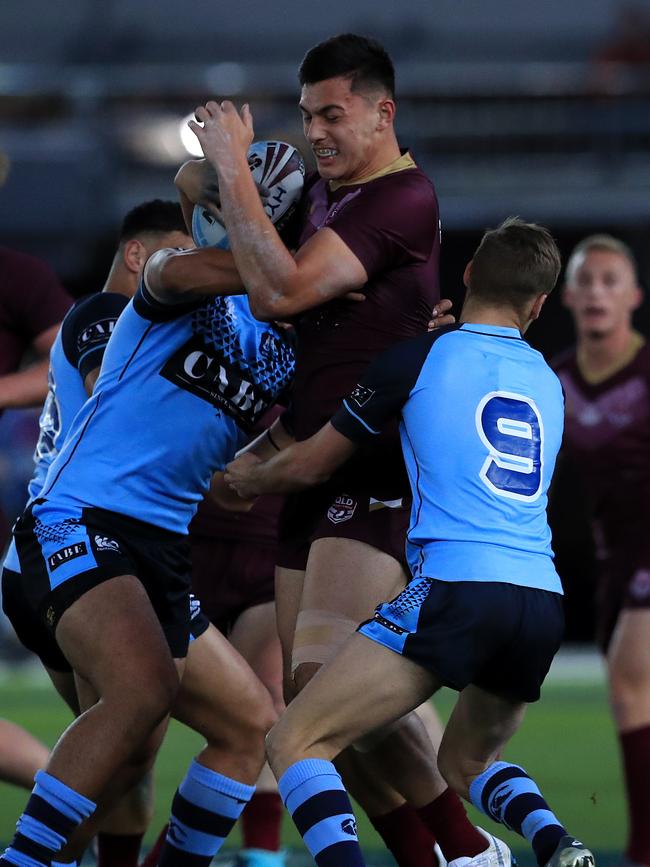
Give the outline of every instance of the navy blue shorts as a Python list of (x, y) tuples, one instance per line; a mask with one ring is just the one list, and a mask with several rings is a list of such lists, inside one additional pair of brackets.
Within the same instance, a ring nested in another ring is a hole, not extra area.
[(47, 667), (59, 671), (67, 671), (71, 668), (56, 643), (55, 631), (62, 614), (78, 599), (95, 586), (120, 575), (135, 575), (143, 585), (158, 618), (174, 658), (185, 658), (189, 641), (203, 632), (209, 624), (195, 602), (190, 601), (190, 571), (187, 538), (126, 516), (96, 508), (85, 508), (74, 514), (48, 512), (46, 504), (38, 503), (38, 517), (33, 514), (33, 503), (14, 526), (14, 543), (6, 559), (2, 577), (3, 608), (22, 643), (39, 656)]
[(443, 685), (459, 691), (472, 684), (492, 693), (523, 702), (539, 700), (541, 686), (563, 638), (564, 616), (562, 596), (552, 592), (497, 582), (448, 582), (426, 578), (416, 578), (393, 600), (378, 606), (373, 618), (360, 625), (359, 632), (400, 654), (433, 673)]

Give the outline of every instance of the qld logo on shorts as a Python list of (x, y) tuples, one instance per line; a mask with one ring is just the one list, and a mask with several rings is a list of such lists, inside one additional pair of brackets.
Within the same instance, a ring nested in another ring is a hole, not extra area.
[(327, 512), (327, 517), (334, 525), (351, 519), (355, 512), (357, 505), (357, 501), (346, 495), (336, 496), (335, 502), (329, 508)]
[(54, 571), (60, 566), (79, 557), (86, 555), (88, 553), (86, 543), (83, 541), (65, 547), (56, 552), (48, 557), (48, 563), (50, 571)]

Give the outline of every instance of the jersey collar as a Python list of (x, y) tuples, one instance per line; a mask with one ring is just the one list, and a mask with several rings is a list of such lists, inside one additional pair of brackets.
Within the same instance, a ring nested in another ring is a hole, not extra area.
[(407, 169), (416, 168), (416, 163), (408, 151), (398, 157), (386, 166), (374, 173), (365, 177), (352, 181), (339, 181), (335, 180), (329, 181), (329, 189), (333, 192), (344, 186), (355, 186), (367, 183), (381, 177), (389, 175)]

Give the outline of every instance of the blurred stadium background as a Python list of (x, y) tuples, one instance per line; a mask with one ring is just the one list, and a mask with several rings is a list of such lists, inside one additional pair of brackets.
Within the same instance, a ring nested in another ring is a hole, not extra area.
[[(580, 238), (591, 231), (610, 231), (629, 243), (640, 260), (642, 285), (650, 286), (650, 0), (632, 3), (615, 0), (409, 0), (331, 0), (325, 5), (299, 0), (241, 0), (233, 6), (214, 0), (194, 0), (181, 6), (168, 0), (58, 0), (3, 0), (0, 16), (0, 150), (8, 157), (9, 171), (0, 193), (0, 242), (42, 257), (52, 264), (73, 296), (100, 288), (112, 254), (116, 229), (125, 211), (144, 199), (173, 197), (172, 175), (188, 154), (179, 131), (194, 106), (213, 96), (251, 102), (258, 138), (282, 137), (302, 146), (295, 69), (311, 44), (338, 31), (351, 30), (379, 37), (391, 52), (397, 68), (399, 135), (437, 185), (443, 224), (443, 294), (460, 301), (462, 270), (483, 229), (514, 213), (549, 225), (565, 255)], [(591, 551), (578, 490), (566, 479), (555, 496), (552, 518), (558, 562), (568, 592), (569, 644), (539, 706), (532, 709), (527, 726), (508, 752), (528, 765), (575, 830), (601, 852), (614, 854), (624, 835), (621, 785), (599, 663), (591, 650)], [(0, 711), (51, 743), (65, 722), (65, 711), (30, 665), (19, 667), (10, 641), (5, 640), (0, 682)], [(7, 413), (0, 422), (0, 500), (9, 515), (21, 509), (35, 435), (35, 413)], [(571, 323), (556, 295), (531, 333), (531, 341), (550, 357), (571, 342)], [(160, 759), (159, 804), (165, 806), (193, 743), (177, 730)], [(23, 795), (0, 785), (0, 840), (9, 837)], [(650, 334), (648, 303), (638, 313), (637, 327)], [(377, 846), (369, 831), (365, 838), (369, 847)]]

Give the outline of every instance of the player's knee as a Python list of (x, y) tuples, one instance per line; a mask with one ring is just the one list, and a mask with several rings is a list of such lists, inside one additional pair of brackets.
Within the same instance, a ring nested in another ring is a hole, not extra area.
[(322, 666), (322, 663), (306, 662), (298, 665), (293, 672), (293, 682), (295, 686), (296, 694), (304, 689), (311, 679), (312, 679)]
[(294, 757), (299, 749), (300, 745), (291, 726), (286, 723), (286, 714), (273, 726), (266, 736), (265, 742), (266, 754), (267, 759), (272, 769), (276, 771), (280, 768), (284, 769), (287, 766), (292, 763)]
[[(145, 721), (150, 724), (156, 725), (169, 714), (178, 692), (180, 682), (178, 674), (170, 658), (169, 665), (153, 663), (140, 669), (129, 682), (128, 689), (132, 711), (140, 721)], [(122, 693), (121, 702), (124, 707), (124, 695)]]
[(233, 725), (229, 727), (227, 731), (220, 730), (216, 738), (210, 744), (231, 754), (236, 754), (243, 757), (248, 756), (254, 761), (263, 761), (266, 736), (278, 719), (272, 700), (267, 690), (261, 686), (254, 699), (249, 701), (245, 708)]

